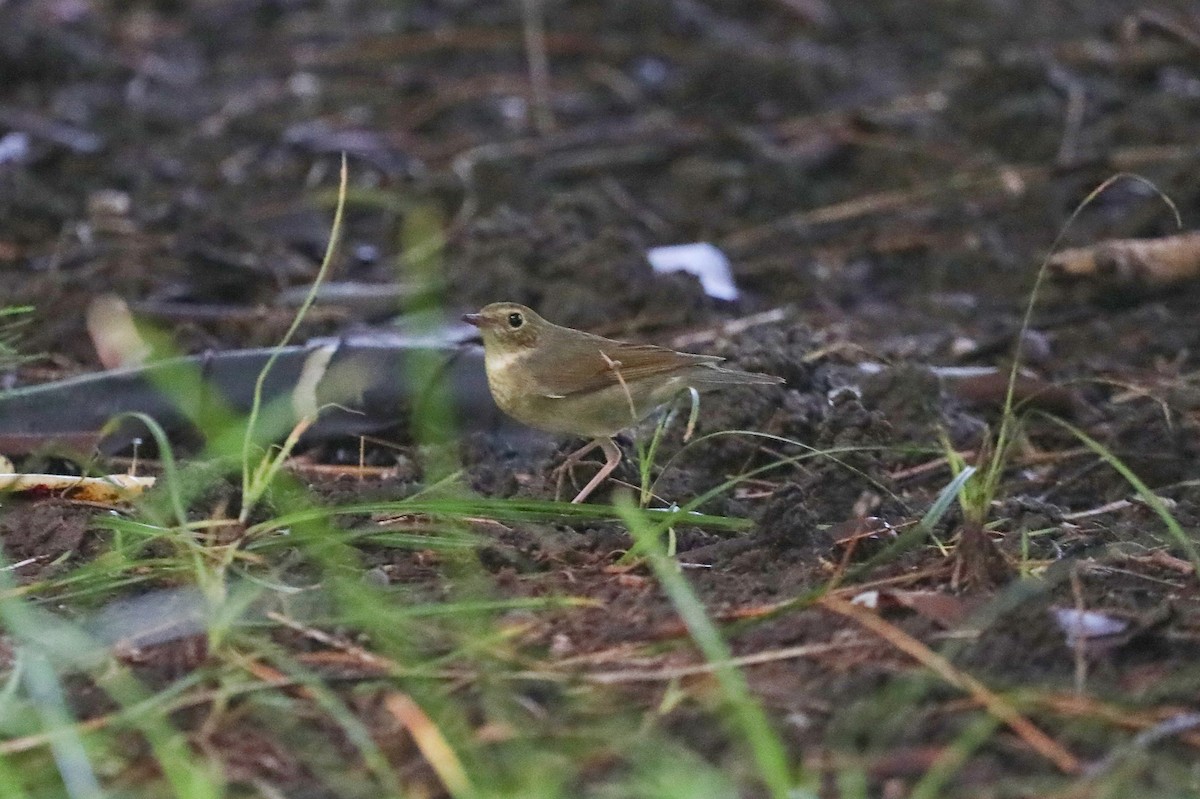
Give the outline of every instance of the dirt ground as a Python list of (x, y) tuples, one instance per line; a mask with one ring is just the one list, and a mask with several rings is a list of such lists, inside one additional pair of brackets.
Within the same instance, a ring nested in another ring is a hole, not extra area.
[[(910, 640), (1013, 700), (1076, 760), (1066, 763), (1011, 724), (966, 753), (947, 790), (959, 796), (1046, 795), (1071, 771), (1108, 768), (1115, 747), (1152, 751), (1129, 779), (1148, 795), (1181, 795), (1200, 741), (1194, 728), (1153, 737), (1164, 721), (1197, 708), (1200, 596), (1188, 554), (1126, 478), (1048, 414), (1086, 431), (1157, 494), (1194, 542), (1200, 522), (1200, 320), (1195, 282), (1160, 287), (1136, 281), (1047, 281), (1024, 333), (1021, 326), (1039, 266), (1052, 248), (1177, 232), (1168, 196), (1188, 230), (1200, 219), (1200, 18), (1192, 2), (827, 3), (821, 0), (604, 0), (546, 3), (544, 94), (531, 70), (520, 3), (232, 0), (187, 4), (9, 0), (0, 18), (0, 302), (35, 306), (22, 348), (45, 354), (7, 375), (8, 388), (100, 369), (83, 321), (93, 297), (112, 291), (192, 353), (273, 344), (293, 314), (278, 297), (313, 280), (326, 242), (339, 152), (350, 153), (351, 209), (332, 279), (408, 286), (409, 310), (435, 297), (452, 315), (498, 299), (527, 303), (554, 321), (609, 335), (726, 355), (736, 367), (783, 376), (786, 385), (705, 396), (698, 431), (755, 430), (776, 438), (718, 437), (688, 447), (661, 472), (656, 493), (681, 504), (744, 471), (813, 449), (847, 448), (837, 457), (788, 461), (710, 499), (702, 511), (754, 520), (749, 532), (733, 537), (698, 528), (676, 530), (686, 576), (741, 656), (766, 655), (744, 673), (796, 759), (825, 774), (859, 763), (875, 795), (900, 796), (965, 734), (965, 713), (987, 703), (963, 685), (919, 675)], [(630, 541), (619, 523), (497, 525), (479, 556), (500, 597), (584, 596), (596, 604), (525, 617), (522, 645), (580, 669), (608, 672), (629, 709), (660, 707), (671, 681), (631, 677), (633, 654), (654, 652), (656, 670), (697, 662), (675, 611), (648, 570), (618, 565)], [(875, 632), (849, 609), (808, 595), (865, 562), (920, 519), (952, 477), (943, 441), (973, 460), (1000, 423), (1009, 366), (1019, 346), (1028, 403), (983, 533), (953, 504), (925, 544), (852, 575), (838, 602), (876, 589), (890, 634)], [(86, 507), (8, 504), (0, 529), (9, 562), (39, 559), (16, 574), (32, 582), (104, 551)], [(460, 448), (471, 487), (488, 496), (552, 499), (551, 469), (576, 441), (521, 447), (475, 432)], [(741, 298), (712, 300), (692, 277), (655, 274), (645, 257), (652, 246), (709, 241), (729, 256)], [(450, 575), (430, 552), (364, 547), (375, 577), (435, 597)], [(728, 744), (687, 704), (660, 721), (672, 736), (714, 763), (729, 757)], [(299, 338), (384, 324), (400, 307), (347, 303), (310, 317)], [(373, 450), (374, 462), (415, 464), (409, 479), (365, 485), (363, 498), (400, 498), (421, 487), (421, 454), (402, 443)], [(1070, 643), (1058, 611), (1092, 611), (1121, 624), (1121, 633)], [(443, 224), (447, 241), (432, 270), (404, 254), (423, 217)], [(312, 459), (357, 459), (356, 441), (309, 451)], [(1143, 176), (1118, 180), (1067, 223), (1092, 189), (1119, 172)], [(228, 754), (232, 775), (256, 774), (261, 762)], [(317, 490), (350, 502), (357, 492), (336, 481)], [(260, 727), (261, 746), (286, 760), (286, 747)], [(678, 428), (665, 442), (660, 464), (681, 450)]]

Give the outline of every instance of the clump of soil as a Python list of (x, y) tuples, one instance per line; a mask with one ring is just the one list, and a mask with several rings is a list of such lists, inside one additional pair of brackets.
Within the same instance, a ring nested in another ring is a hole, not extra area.
[(526, 212), (503, 206), (470, 222), (459, 244), (447, 254), (447, 277), (452, 295), (462, 305), (475, 307), (501, 300), (525, 303), (555, 323), (614, 334), (632, 320), (642, 326), (675, 327), (712, 317), (713, 306), (694, 277), (678, 273), (657, 275), (645, 257), (650, 244), (640, 225), (612, 201), (595, 191), (581, 189), (554, 194), (538, 211)]
[(91, 524), (93, 510), (85, 506), (51, 500), (6, 502), (4, 512), (0, 514), (0, 540), (3, 544), (5, 558), (9, 564), (21, 564), (16, 571), (19, 578), (28, 580), (46, 579), (69, 568), (69, 559), (85, 548), (89, 553), (96, 548), (85, 545), (85, 536)]

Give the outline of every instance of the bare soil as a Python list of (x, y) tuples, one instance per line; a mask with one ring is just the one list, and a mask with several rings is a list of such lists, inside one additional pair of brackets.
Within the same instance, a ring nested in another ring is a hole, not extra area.
[[(839, 456), (789, 461), (710, 499), (701, 510), (755, 521), (736, 538), (697, 528), (676, 530), (684, 572), (740, 656), (767, 655), (744, 674), (797, 760), (832, 776), (852, 762), (865, 770), (873, 795), (902, 796), (963, 733), (979, 699), (920, 670), (910, 651), (816, 602), (815, 594), (912, 527), (951, 479), (942, 437), (972, 462), (998, 424), (1017, 347), (1031, 396), (985, 532), (972, 538), (956, 505), (932, 531), (938, 539), (854, 575), (839, 591), (929, 591), (948, 597), (955, 622), (923, 603), (881, 607), (882, 618), (996, 691), (1015, 691), (1022, 712), (1087, 767), (1170, 715), (1199, 709), (1200, 592), (1186, 553), (1126, 479), (1045, 414), (1064, 418), (1104, 445), (1159, 495), (1194, 542), (1200, 521), (1200, 317), (1197, 288), (1045, 284), (1025, 335), (1021, 324), (1039, 266), (1051, 247), (1174, 233), (1173, 213), (1146, 181), (1120, 180), (1065, 225), (1089, 192), (1115, 172), (1137, 172), (1172, 200), (1187, 228), (1200, 217), (1199, 19), (1191, 2), (1164, 2), (1145, 12), (1120, 2), (867, 3), (610, 0), (548, 5), (549, 108), (531, 90), (519, 3), (229, 2), (140, 4), (21, 0), (0, 6), (0, 143), (26, 148), (0, 160), (0, 301), (36, 306), (24, 347), (45, 354), (10, 375), (13, 386), (99, 369), (84, 326), (86, 306), (98, 293), (115, 292), (190, 352), (274, 344), (292, 316), (276, 297), (313, 279), (325, 245), (338, 152), (349, 151), (354, 201), (333, 277), (371, 283), (402, 281), (456, 313), (502, 298), (530, 304), (552, 320), (610, 335), (722, 354), (738, 367), (783, 376), (787, 385), (705, 396), (697, 434), (748, 429), (777, 437), (721, 436), (684, 448), (675, 427), (663, 447), (657, 494), (680, 504), (750, 469), (817, 448)], [(594, 604), (509, 617), (525, 653), (582, 673), (609, 673), (620, 713), (662, 707), (672, 668), (698, 662), (681, 621), (648, 571), (619, 562), (631, 542), (619, 523), (479, 526), (493, 542), (477, 552), (497, 598), (573, 596)], [(90, 528), (94, 508), (5, 500), (0, 535), (20, 581), (42, 580), (104, 552), (104, 534)], [(472, 489), (493, 497), (553, 498), (550, 470), (577, 441), (518, 445), (477, 433), (459, 447)], [(956, 795), (1035, 795), (1064, 769), (1004, 725), (958, 768), (947, 790)], [(205, 739), (235, 780), (265, 780), (291, 791), (311, 778), (288, 735), (237, 717)], [(742, 298), (714, 301), (692, 277), (655, 275), (644, 256), (650, 246), (709, 241), (729, 255)], [(435, 598), (459, 573), (453, 557), (365, 544), (359, 548), (371, 579)], [(378, 446), (372, 462), (404, 463), (409, 479), (366, 483), (310, 478), (330, 501), (405, 497), (421, 487), (422, 451)], [(733, 762), (730, 745), (698, 699), (666, 711), (656, 724), (713, 763)], [(1072, 646), (1053, 609), (1089, 609), (1128, 621), (1125, 634)], [(389, 314), (350, 305), (306, 322), (302, 337), (384, 322)], [(434, 265), (403, 255), (426, 217), (448, 232)], [(1195, 762), (1200, 735), (1187, 731), (1145, 745), (1178, 763)], [(398, 734), (368, 695), (353, 705), (382, 741)], [(147, 675), (186, 673), (200, 656), (143, 661)], [(1169, 796), (1171, 775), (1147, 765), (1131, 783)], [(314, 459), (357, 461), (357, 441), (308, 453)], [(533, 702), (554, 712), (561, 685), (527, 685)], [(314, 643), (282, 629), (278, 643), (308, 652)], [(392, 743), (388, 755), (419, 765), (412, 744)], [(79, 687), (83, 715), (103, 712)], [(704, 675), (679, 678), (703, 696)], [(945, 367), (996, 367), (992, 376)], [(776, 308), (761, 324), (735, 324)]]

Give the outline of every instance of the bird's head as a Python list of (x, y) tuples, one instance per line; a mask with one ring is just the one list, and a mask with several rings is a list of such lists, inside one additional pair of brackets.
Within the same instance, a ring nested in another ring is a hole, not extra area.
[(497, 354), (530, 350), (537, 345), (540, 335), (552, 325), (528, 307), (513, 302), (499, 302), (489, 304), (476, 313), (464, 314), (462, 320), (479, 328), (486, 349)]

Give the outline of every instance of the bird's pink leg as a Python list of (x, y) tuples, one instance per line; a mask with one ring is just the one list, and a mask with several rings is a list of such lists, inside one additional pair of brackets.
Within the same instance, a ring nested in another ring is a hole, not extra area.
[(600, 445), (599, 441), (594, 440), (567, 456), (561, 464), (554, 469), (556, 476), (556, 486), (555, 501), (559, 500), (565, 478), (569, 471), (572, 475), (573, 480), (573, 468), (584, 456)]
[(601, 447), (606, 456), (606, 462), (592, 479), (579, 493), (572, 501), (572, 505), (582, 503), (618, 466), (622, 456), (620, 450), (611, 438), (596, 439), (593, 444)]

